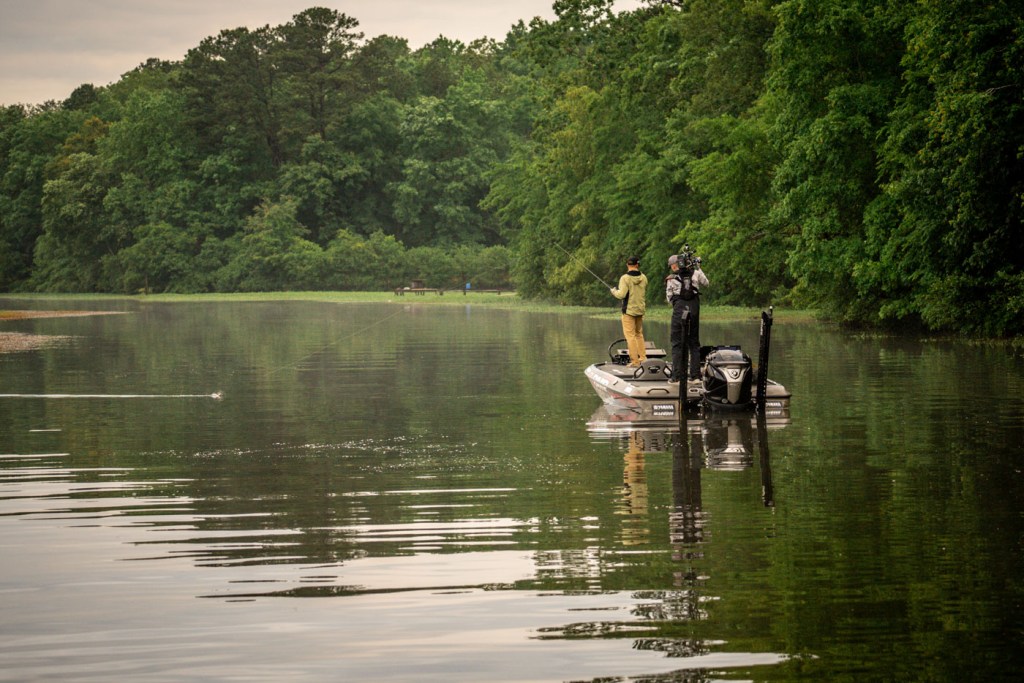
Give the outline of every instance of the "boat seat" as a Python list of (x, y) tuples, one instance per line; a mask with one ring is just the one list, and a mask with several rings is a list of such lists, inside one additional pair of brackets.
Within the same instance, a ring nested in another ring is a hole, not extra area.
[[(662, 349), (655, 346), (653, 342), (649, 341), (645, 341), (645, 353), (648, 359), (655, 358), (664, 358), (668, 355), (665, 350)], [(628, 358), (628, 347), (617, 348), (617, 352), (620, 356), (624, 356)]]

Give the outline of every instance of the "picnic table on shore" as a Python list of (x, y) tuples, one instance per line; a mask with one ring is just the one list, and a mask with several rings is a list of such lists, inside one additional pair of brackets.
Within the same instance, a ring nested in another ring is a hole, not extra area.
[(395, 288), (394, 292), (398, 295), (403, 295), (407, 293), (422, 295), (428, 292), (434, 292), (439, 295), (443, 295), (445, 290), (438, 288), (434, 288), (418, 287), (414, 288), (408, 287), (401, 287), (399, 288)]

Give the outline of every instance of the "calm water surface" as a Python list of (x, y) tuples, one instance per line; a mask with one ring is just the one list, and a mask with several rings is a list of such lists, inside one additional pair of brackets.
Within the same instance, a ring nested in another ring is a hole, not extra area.
[[(617, 322), (577, 316), (393, 304), (80, 302), (0, 299), (0, 308), (108, 308), (125, 314), (3, 322), (0, 331), (63, 336), (52, 348), (0, 355), (0, 680), (555, 681), (1016, 680), (1024, 658), (1024, 361), (1007, 349), (911, 338), (859, 337), (821, 326), (775, 325), (771, 374), (795, 393), (789, 419), (758, 429), (745, 421), (708, 421), (640, 428), (611, 421), (581, 372), (618, 336)], [(757, 322), (704, 325), (703, 341), (756, 347)], [(668, 344), (666, 326), (648, 324), (649, 339)]]

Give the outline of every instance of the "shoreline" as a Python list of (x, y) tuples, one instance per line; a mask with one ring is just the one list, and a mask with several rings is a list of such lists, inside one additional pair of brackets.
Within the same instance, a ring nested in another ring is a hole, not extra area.
[[(64, 317), (128, 314), (132, 310), (123, 308), (125, 304), (140, 305), (235, 302), (240, 303), (279, 302), (316, 302), (346, 304), (374, 304), (384, 306), (476, 306), (528, 313), (543, 313), (576, 314), (604, 320), (620, 320), (618, 301), (605, 306), (566, 305), (550, 301), (521, 299), (515, 292), (493, 293), (480, 291), (467, 293), (457, 290), (448, 290), (442, 295), (433, 292), (398, 295), (391, 291), (307, 291), (121, 295), (103, 294), (0, 293), (0, 334), (5, 334), (2, 325), (9, 321)], [(918, 330), (891, 330), (881, 327), (850, 329), (852, 334), (870, 337), (911, 336), (919, 339), (933, 341), (954, 340), (968, 344), (1001, 346), (1005, 344), (1018, 351), (1024, 349), (1024, 337), (998, 338), (975, 337)], [(759, 322), (763, 308), (701, 304), (701, 318), (710, 322)], [(840, 326), (812, 309), (794, 309), (775, 307), (774, 322), (789, 325)], [(668, 324), (671, 319), (671, 308), (659, 300), (649, 305), (645, 317), (646, 321)], [(121, 304), (123, 310), (67, 309), (68, 302)], [(22, 302), (40, 304), (47, 302), (61, 302), (63, 308), (55, 309), (11, 307)]]
[[(20, 332), (0, 331), (0, 354), (30, 351), (59, 345), (72, 338), (65, 335), (44, 335)], [(120, 315), (121, 311), (89, 311), (67, 310), (8, 310), (0, 309), (0, 324), (9, 321), (71, 317), (81, 317), (97, 315)]]
[[(396, 295), (393, 291), (379, 292), (340, 292), (322, 291), (128, 295), (92, 294), (0, 294), (0, 321), (25, 318), (5, 317), (5, 314), (21, 312), (6, 308), (15, 302), (75, 301), (86, 302), (131, 302), (137, 304), (300, 301), (334, 303), (369, 303), (385, 305), (424, 306), (459, 306), (470, 305), (538, 313), (575, 313), (599, 318), (619, 319), (618, 301), (602, 306), (565, 305), (548, 301), (521, 299), (515, 292), (497, 293), (475, 292), (465, 293), (461, 290), (449, 290), (442, 295), (432, 292), (419, 294), (411, 293)], [(702, 305), (701, 318), (710, 321), (723, 321), (759, 319), (761, 308), (751, 307)], [(775, 320), (792, 324), (803, 323), (826, 324), (815, 311), (777, 308), (774, 313)], [(672, 316), (670, 306), (658, 303), (649, 307), (644, 319), (660, 322), (668, 322)], [(124, 311), (86, 311), (64, 310), (66, 316), (120, 313)], [(40, 309), (39, 315), (26, 317), (56, 317), (59, 312), (50, 312)]]

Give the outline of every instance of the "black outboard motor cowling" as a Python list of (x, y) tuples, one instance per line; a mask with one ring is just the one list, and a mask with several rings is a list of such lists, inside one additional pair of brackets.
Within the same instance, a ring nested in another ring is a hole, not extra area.
[(753, 376), (751, 359), (737, 346), (715, 346), (707, 353), (703, 367), (704, 403), (712, 408), (737, 409), (749, 409), (753, 407), (752, 398), (752, 388)]

